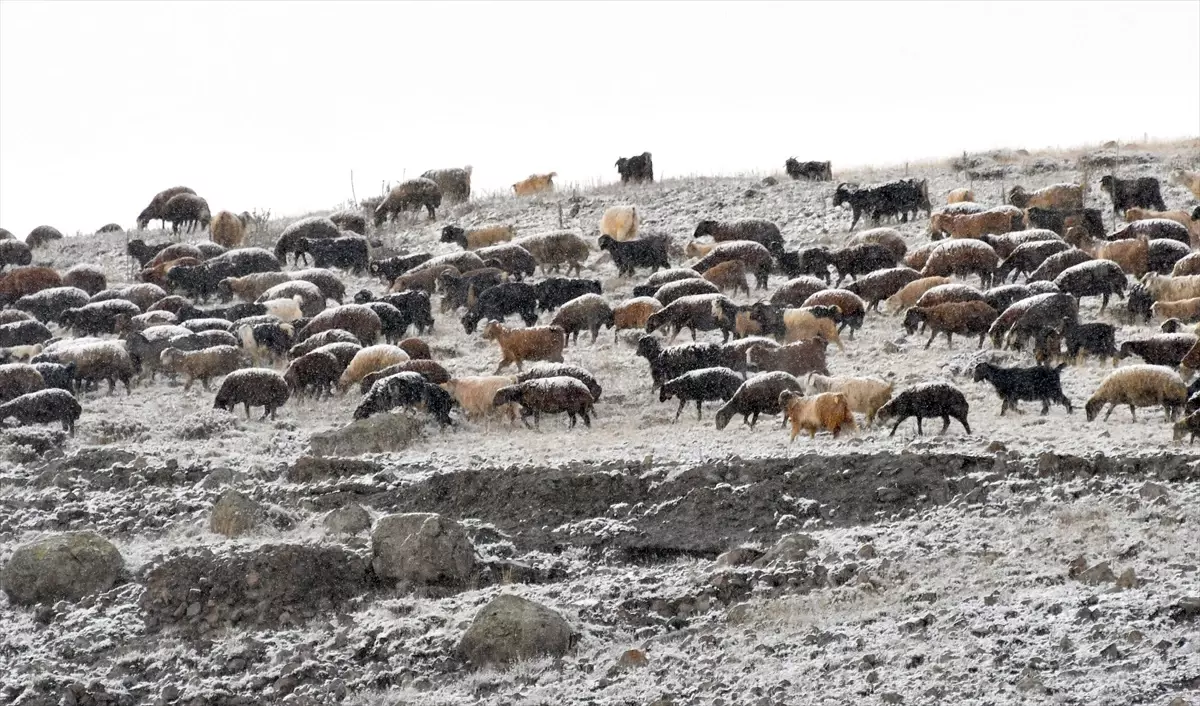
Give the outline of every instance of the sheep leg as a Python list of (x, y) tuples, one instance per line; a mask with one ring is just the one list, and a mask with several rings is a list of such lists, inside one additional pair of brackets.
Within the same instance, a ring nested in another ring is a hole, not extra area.
[(580, 411), (580, 415), (582, 418), (586, 427), (590, 428), (590, 417), (588, 413), (587, 409), (583, 409)]
[(673, 423), (677, 422), (682, 411), (682, 410), (686, 404), (686, 400), (681, 398)]
[(922, 421), (922, 417), (918, 415), (916, 418), (917, 421), (918, 435), (923, 436)]
[(1049, 398), (1042, 398), (1042, 408), (1041, 415), (1045, 415), (1049, 413), (1050, 403)]
[(924, 347), (925, 349), (929, 349), (931, 345), (939, 332), (934, 331), (928, 340)]
[(116, 383), (114, 378), (110, 376), (107, 380), (109, 387), (108, 391), (108, 395), (112, 395), (114, 392)]
[(569, 429), (573, 429), (576, 424), (576, 413), (573, 411), (568, 411), (568, 416), (570, 421), (569, 425)]
[(901, 423), (904, 421), (905, 417), (900, 417), (892, 428), (889, 434), (889, 438), (893, 437)]
[(1099, 311), (1100, 316), (1101, 314), (1102, 316), (1108, 304), (1109, 300), (1109, 295), (1107, 292), (1102, 295), (1102, 304)]
[[(697, 399), (696, 401), (697, 413), (697, 418), (699, 422), (702, 417), (702, 400)], [(681, 402), (680, 410), (682, 410), (683, 403)], [(676, 419), (678, 419), (678, 413)]]
[[(193, 383), (195, 378), (189, 374), (187, 379), (184, 385), (183, 390), (185, 393), (189, 391), (191, 386)], [(208, 386), (205, 386), (206, 391)]]
[(941, 415), (944, 423), (942, 429), (939, 431), (939, 435), (945, 434), (950, 424), (950, 419), (949, 415)]

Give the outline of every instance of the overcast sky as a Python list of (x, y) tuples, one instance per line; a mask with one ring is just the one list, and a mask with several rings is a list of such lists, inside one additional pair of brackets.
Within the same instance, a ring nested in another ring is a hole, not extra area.
[(788, 155), (842, 165), (899, 162), (995, 147), (1067, 146), (1116, 139), (1200, 135), (1200, 2), (1060, 3), (637, 3), (131, 2), (32, 2), (0, 1), (0, 225), (22, 237), (39, 223), (88, 234), (111, 220), (129, 227), (156, 191), (179, 184), (191, 186), (217, 210), (271, 209), (277, 215), (330, 208), (349, 198), (352, 169), (359, 198), (379, 192), (381, 181), (413, 177), (430, 168), (472, 164), (476, 190), (502, 189), (533, 172), (557, 171), (559, 182), (615, 181), (614, 159), (651, 150), (658, 176), (779, 169)]

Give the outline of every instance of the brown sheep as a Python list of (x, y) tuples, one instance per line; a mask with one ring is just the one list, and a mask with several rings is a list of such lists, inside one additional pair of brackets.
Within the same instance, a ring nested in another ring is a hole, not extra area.
[(432, 359), (432, 353), (428, 344), (419, 338), (411, 337), (400, 341), (395, 345), (405, 352), (411, 360), (428, 360)]
[(553, 362), (564, 362), (562, 352), (566, 344), (566, 333), (560, 326), (540, 326), (514, 330), (495, 320), (489, 320), (482, 333), (483, 340), (495, 340), (501, 349), (502, 357), (494, 374), (498, 374), (506, 366), (515, 363), (518, 370), (522, 370), (523, 361), (542, 360)]
[(0, 306), (11, 304), (22, 297), (49, 288), (63, 286), (61, 277), (53, 268), (38, 266), (17, 267), (3, 274), (0, 278)]
[(825, 375), (829, 374), (826, 359), (827, 342), (819, 338), (815, 338), (796, 342), (774, 348), (769, 346), (757, 345), (750, 346), (747, 350), (746, 358), (749, 369), (762, 372), (782, 371), (794, 376), (799, 377), (815, 372)]
[(68, 269), (62, 276), (63, 286), (70, 286), (78, 288), (93, 296), (107, 288), (107, 280), (102, 270), (94, 265), (86, 264), (77, 264)]
[(907, 243), (899, 231), (893, 228), (882, 227), (865, 230), (854, 235), (846, 241), (845, 247), (869, 244), (882, 245), (893, 253), (897, 261), (902, 261), (907, 253)]
[(915, 305), (920, 298), (928, 291), (940, 285), (949, 284), (953, 281), (946, 277), (923, 277), (904, 286), (895, 294), (886, 300), (889, 312), (894, 316)]
[(702, 278), (717, 286), (719, 292), (723, 292), (727, 289), (732, 289), (735, 295), (738, 291), (744, 291), (748, 297), (750, 292), (746, 278), (746, 271), (745, 264), (740, 260), (730, 260), (714, 266), (702, 274)]
[(774, 266), (773, 259), (767, 248), (758, 242), (746, 240), (733, 240), (718, 243), (711, 251), (691, 267), (697, 272), (702, 273), (721, 263), (733, 260), (741, 260), (748, 270), (754, 273), (756, 280), (756, 289), (766, 289), (769, 283), (768, 278)]
[(935, 218), (940, 218), (937, 230), (948, 235), (953, 238), (970, 238), (977, 239), (984, 234), (1003, 234), (1019, 229), (1013, 222), (1013, 214), (1005, 210), (995, 209), (976, 214), (953, 215), (949, 214), (935, 214)]
[(1068, 229), (1064, 240), (1096, 259), (1109, 260), (1116, 263), (1125, 273), (1138, 278), (1144, 276), (1149, 269), (1149, 255), (1150, 243), (1145, 234), (1133, 239), (1124, 239), (1109, 241), (1098, 241), (1090, 238), (1082, 228), (1075, 226)]
[(563, 304), (555, 314), (550, 325), (561, 327), (568, 338), (578, 343), (579, 332), (586, 330), (592, 332), (592, 343), (595, 343), (600, 327), (613, 325), (613, 309), (600, 294), (586, 293)]
[(829, 289), (829, 285), (820, 279), (812, 276), (801, 276), (789, 280), (779, 287), (769, 300), (771, 304), (783, 307), (799, 307), (810, 297), (818, 292)]
[(841, 317), (838, 329), (839, 333), (847, 328), (851, 329), (849, 336), (853, 341), (855, 331), (862, 326), (866, 312), (866, 303), (861, 297), (845, 289), (827, 289), (815, 293), (806, 299), (802, 304), (802, 308), (819, 307), (837, 307)]
[(644, 296), (625, 300), (614, 309), (612, 323), (614, 330), (614, 344), (621, 330), (633, 329), (640, 330), (644, 328), (649, 317), (664, 307), (656, 298)]
[(994, 272), (999, 262), (999, 258), (993, 248), (982, 241), (966, 239), (959, 239), (945, 242), (933, 250), (922, 272), (922, 276), (965, 276), (973, 274), (978, 275), (984, 288), (990, 286)]
[(334, 354), (324, 351), (314, 351), (301, 356), (291, 361), (284, 374), (284, 379), (289, 388), (291, 394), (299, 400), (307, 396), (312, 396), (319, 400), (321, 396), (332, 397), (332, 388), (339, 378), (343, 370), (341, 363)]
[(40, 373), (34, 366), (24, 363), (10, 363), (0, 365), (0, 403), (7, 402), (22, 395), (46, 388), (45, 380)]
[(913, 306), (927, 308), (946, 303), (963, 303), (971, 301), (985, 301), (985, 293), (972, 286), (953, 282), (932, 287), (919, 297)]
[(949, 204), (965, 202), (975, 202), (975, 195), (972, 189), (968, 188), (957, 188), (949, 192), (947, 196), (947, 203)]
[(904, 264), (912, 269), (920, 271), (924, 268), (933, 250), (942, 244), (940, 241), (932, 241), (921, 246), (907, 254), (904, 259)]
[(554, 190), (553, 178), (558, 175), (555, 171), (547, 174), (534, 174), (523, 180), (512, 185), (515, 195), (519, 197)]
[(166, 273), (173, 267), (178, 266), (187, 266), (191, 267), (201, 264), (201, 261), (192, 257), (183, 257), (178, 259), (161, 262), (156, 265), (143, 269), (139, 274), (139, 278), (142, 282), (155, 284), (161, 287), (167, 287)]
[(245, 225), (236, 215), (224, 210), (217, 213), (209, 225), (212, 241), (228, 249), (241, 247), (245, 237)]
[(176, 243), (168, 246), (152, 257), (143, 268), (152, 268), (156, 266), (182, 258), (193, 258), (199, 261), (205, 260), (205, 255), (197, 246), (189, 243)]
[(1200, 275), (1200, 252), (1195, 252), (1187, 255), (1176, 262), (1173, 267), (1171, 275), (1173, 277), (1192, 275)]
[(1018, 185), (1011, 188), (1008, 195), (1008, 202), (1012, 205), (1022, 209), (1031, 208), (1038, 208), (1064, 210), (1083, 208), (1083, 190), (1079, 185), (1067, 183), (1060, 183), (1045, 187), (1031, 193)]
[(538, 261), (544, 275), (552, 270), (557, 272), (563, 264), (567, 265), (566, 272), (569, 276), (573, 269), (579, 275), (584, 262), (590, 254), (591, 250), (586, 240), (577, 234), (570, 231), (558, 231), (524, 236), (511, 241), (528, 251)]
[(432, 295), (436, 292), (438, 280), (445, 273), (449, 273), (455, 276), (460, 276), (460, 270), (452, 265), (442, 263), (402, 275), (396, 278), (389, 289), (389, 293), (396, 293), (410, 290), (423, 291)]
[(515, 403), (520, 405), (522, 421), (528, 426), (527, 416), (535, 417), (535, 425), (540, 425), (540, 414), (568, 413), (571, 428), (575, 427), (577, 415), (583, 419), (585, 426), (590, 427), (590, 417), (594, 404), (594, 398), (584, 383), (573, 377), (565, 376), (538, 378), (500, 389), (495, 392), (492, 403), (493, 407), (501, 407)]
[(786, 390), (780, 393), (779, 403), (791, 425), (791, 434), (790, 441), (794, 442), (801, 429), (808, 431), (810, 438), (815, 438), (817, 431), (823, 429), (837, 438), (844, 427), (852, 431), (857, 428), (845, 394), (828, 392), (806, 397), (796, 392)]
[(760, 414), (775, 415), (782, 411), (779, 402), (780, 394), (786, 390), (801, 393), (802, 389), (800, 382), (793, 376), (781, 371), (761, 373), (749, 379), (740, 386), (729, 401), (718, 410), (715, 416), (715, 428), (719, 430), (724, 429), (734, 414), (742, 414), (744, 423), (749, 425), (753, 430)]
[(216, 346), (196, 351), (184, 351), (174, 348), (165, 348), (160, 355), (161, 364), (168, 371), (186, 374), (187, 378), (184, 387), (184, 392), (188, 391), (195, 380), (200, 380), (205, 391), (209, 391), (209, 382), (211, 378), (222, 376), (249, 365), (250, 361), (247, 352), (236, 346)]
[(367, 374), (360, 382), (360, 392), (365, 395), (377, 380), (402, 372), (416, 372), (420, 374), (430, 383), (441, 385), (451, 380), (451, 375), (445, 367), (434, 361), (426, 359), (415, 359), (391, 365), (377, 371)]
[(373, 345), (379, 337), (382, 326), (379, 316), (367, 306), (356, 304), (346, 304), (323, 311), (312, 319), (297, 333), (296, 340), (300, 342), (315, 334), (332, 329), (342, 329), (355, 335), (364, 346)]
[(972, 302), (940, 304), (930, 308), (916, 307), (909, 309), (903, 325), (910, 335), (916, 332), (918, 325), (924, 323), (932, 333), (925, 346), (927, 350), (939, 333), (945, 333), (948, 347), (952, 347), (952, 335), (956, 333), (965, 336), (979, 335), (978, 347), (982, 347), (982, 343), (991, 325), (998, 316), (996, 310), (984, 302), (972, 301)]
[(991, 246), (995, 251), (998, 257), (1002, 259), (1009, 257), (1016, 248), (1028, 242), (1034, 242), (1062, 240), (1063, 238), (1053, 231), (1045, 229), (1030, 229), (998, 235), (985, 235), (979, 239)]
[(381, 228), (389, 219), (394, 220), (398, 214), (410, 210), (419, 210), (422, 206), (426, 208), (430, 221), (436, 219), (436, 209), (441, 206), (443, 193), (435, 181), (425, 178), (419, 178), (406, 181), (391, 189), (388, 195), (376, 208), (374, 214), (374, 225)]

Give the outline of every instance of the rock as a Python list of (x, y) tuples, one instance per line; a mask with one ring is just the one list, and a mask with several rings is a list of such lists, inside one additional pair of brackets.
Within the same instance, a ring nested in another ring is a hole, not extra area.
[(872, 559), (877, 557), (877, 553), (873, 545), (868, 543), (861, 546), (857, 553), (860, 558), (867, 559)]
[(618, 659), (615, 665), (616, 671), (628, 671), (644, 667), (648, 665), (648, 659), (646, 655), (643, 651), (636, 649), (631, 649), (624, 652)]
[(379, 414), (364, 420), (358, 420), (332, 431), (312, 434), (309, 440), (312, 453), (318, 456), (354, 456), (365, 453), (384, 453), (404, 450), (423, 433), (425, 421), (405, 414)]
[(1148, 502), (1153, 502), (1159, 499), (1169, 499), (1169, 492), (1166, 487), (1160, 484), (1147, 481), (1139, 490), (1139, 496), (1144, 500)]
[(1003, 442), (992, 440), (985, 448), (986, 451), (990, 453), (997, 453), (1007, 451), (1007, 446)]
[(38, 603), (52, 603), (62, 600), (74, 601), (91, 594), (106, 591), (115, 584), (124, 566), (122, 555), (110, 542), (94, 532), (69, 532), (49, 536), (18, 547), (0, 572), (0, 586), (13, 602), (20, 605), (32, 605)]
[(1108, 562), (1103, 562), (1079, 573), (1076, 579), (1082, 583), (1089, 585), (1097, 585), (1114, 582), (1117, 578), (1109, 566)]
[(327, 531), (334, 534), (347, 534), (351, 535), (369, 531), (373, 520), (367, 510), (356, 502), (328, 512), (322, 523)]
[(1136, 576), (1135, 570), (1131, 567), (1121, 573), (1119, 577), (1117, 577), (1116, 582), (1117, 587), (1123, 589), (1129, 589), (1136, 588), (1140, 583)]
[(778, 185), (778, 179), (773, 176), (764, 177), (760, 183), (763, 187), (770, 187)]
[(727, 551), (719, 555), (716, 559), (717, 566), (738, 566), (749, 565), (763, 556), (763, 551), (749, 547), (739, 547)]
[(261, 523), (264, 514), (263, 509), (258, 503), (236, 490), (227, 490), (222, 494), (214, 505), (210, 517), (209, 527), (212, 532), (232, 538), (240, 536), (253, 530)]
[(571, 649), (576, 638), (570, 626), (559, 613), (547, 607), (511, 594), (502, 594), (493, 599), (477, 613), (458, 645), (459, 652), (475, 669), (487, 666), (505, 667), (517, 661), (543, 656), (562, 657)]
[(1116, 660), (1122, 658), (1123, 654), (1114, 642), (1105, 648), (1100, 652), (1100, 656), (1110, 660)]
[(204, 489), (217, 489), (224, 486), (231, 486), (237, 484), (245, 479), (245, 474), (225, 467), (212, 470), (204, 479), (201, 484)]
[(903, 703), (903, 698), (899, 693), (893, 692), (882, 692), (880, 695), (880, 699), (886, 703), (891, 704), (899, 704)]
[(756, 567), (764, 567), (779, 563), (787, 563), (800, 561), (808, 557), (808, 552), (818, 546), (818, 542), (808, 535), (796, 533), (784, 536), (769, 550), (752, 565)]
[(444, 585), (458, 587), (465, 585), (477, 566), (476, 553), (462, 525), (443, 516), (431, 513), (410, 513), (390, 515), (380, 518), (372, 534), (373, 568), (380, 577), (423, 585)]

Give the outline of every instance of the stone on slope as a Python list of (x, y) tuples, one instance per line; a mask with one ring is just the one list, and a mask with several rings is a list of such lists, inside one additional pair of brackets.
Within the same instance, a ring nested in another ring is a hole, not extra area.
[(24, 605), (55, 602), (59, 600), (77, 600), (87, 595), (108, 590), (115, 584), (124, 565), (120, 552), (108, 541), (94, 532), (67, 532), (46, 537), (18, 547), (0, 572), (0, 586), (14, 603)]
[(545, 606), (514, 595), (502, 594), (491, 601), (478, 612), (459, 643), (459, 652), (475, 669), (487, 666), (505, 667), (517, 661), (531, 659), (542, 656), (562, 657), (571, 649), (576, 638), (570, 626), (559, 613)]

